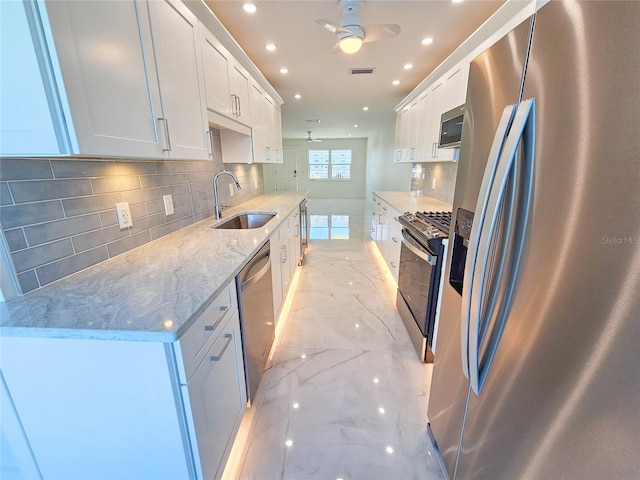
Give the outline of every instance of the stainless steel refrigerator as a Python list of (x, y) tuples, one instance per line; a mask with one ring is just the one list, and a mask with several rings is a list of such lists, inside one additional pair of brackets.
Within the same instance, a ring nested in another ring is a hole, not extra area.
[(553, 1), (473, 61), (471, 65), (446, 270), (438, 340), (428, 412), (430, 428), (449, 476), (458, 479), (640, 479), (640, 1)]

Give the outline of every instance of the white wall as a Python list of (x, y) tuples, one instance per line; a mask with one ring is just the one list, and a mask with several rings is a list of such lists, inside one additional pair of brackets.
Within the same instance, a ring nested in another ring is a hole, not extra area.
[(369, 137), (367, 145), (367, 159), (366, 188), (367, 196), (372, 191), (409, 191), (411, 184), (411, 164), (397, 164), (393, 162), (393, 157), (395, 134), (395, 127), (396, 119), (395, 112), (392, 112), (387, 121), (383, 123), (375, 134)]
[[(321, 143), (309, 143), (304, 140), (292, 139), (283, 139), (283, 146), (297, 149), (298, 169), (298, 188), (300, 192), (309, 191), (309, 198), (365, 198), (366, 194), (367, 148), (367, 138), (347, 138), (343, 139), (326, 139)], [(351, 180), (347, 181), (343, 180), (338, 181), (324, 180), (310, 180), (308, 170), (308, 152), (311, 149), (352, 149)]]

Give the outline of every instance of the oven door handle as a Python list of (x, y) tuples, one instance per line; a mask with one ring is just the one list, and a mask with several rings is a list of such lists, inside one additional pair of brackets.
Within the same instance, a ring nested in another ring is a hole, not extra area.
[(429, 254), (423, 250), (419, 244), (408, 232), (402, 231), (402, 244), (410, 251), (421, 259), (425, 261), (431, 265), (435, 265), (437, 261), (437, 257)]

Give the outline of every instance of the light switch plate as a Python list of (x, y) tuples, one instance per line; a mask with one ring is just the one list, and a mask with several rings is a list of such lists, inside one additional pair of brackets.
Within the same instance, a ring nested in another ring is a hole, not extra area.
[(130, 211), (128, 202), (123, 202), (121, 203), (116, 203), (115, 205), (119, 228), (122, 229), (132, 227), (133, 223)]
[(229, 193), (231, 197), (234, 196), (234, 184), (230, 183), (231, 184), (228, 184), (229, 189)]
[(174, 207), (172, 199), (172, 195), (164, 195), (163, 197), (165, 212), (166, 215), (170, 215), (174, 214)]

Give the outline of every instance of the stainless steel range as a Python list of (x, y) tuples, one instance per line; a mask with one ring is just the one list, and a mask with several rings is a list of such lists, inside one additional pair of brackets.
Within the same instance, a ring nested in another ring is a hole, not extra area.
[(429, 363), (433, 362), (437, 329), (438, 311), (441, 280), (451, 221), (451, 212), (418, 212), (414, 214), (408, 212), (398, 218), (402, 227), (402, 242), (398, 282), (398, 289), (396, 305), (421, 360)]

